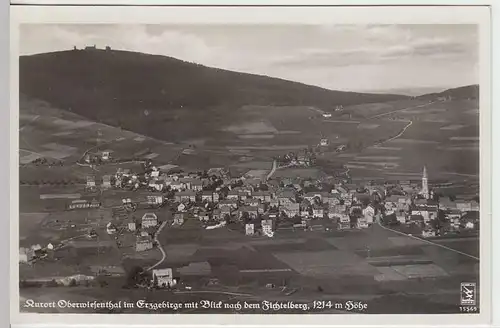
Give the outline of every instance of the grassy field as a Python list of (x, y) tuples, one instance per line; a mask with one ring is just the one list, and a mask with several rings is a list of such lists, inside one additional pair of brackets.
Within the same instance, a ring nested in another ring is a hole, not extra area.
[[(172, 252), (172, 258), (167, 257), (166, 265), (184, 265), (191, 261), (208, 261), (212, 268), (212, 276), (219, 278), (223, 286), (247, 285), (250, 293), (257, 293), (256, 288), (267, 283), (281, 283), (285, 278), (292, 287), (299, 288), (300, 292), (294, 294), (293, 299), (326, 297), (330, 295), (353, 294), (375, 297), (370, 304), (395, 293), (405, 291), (408, 302), (415, 298), (436, 294), (433, 281), (441, 280), (439, 293), (454, 296), (459, 295), (454, 282), (466, 278), (471, 281), (478, 281), (478, 262), (451, 251), (434, 246), (375, 227), (363, 231), (335, 232), (277, 232), (274, 239), (245, 237), (238, 232), (219, 229), (201, 234), (201, 229), (193, 223), (183, 228), (167, 228), (162, 234), (162, 240), (166, 243), (167, 253)], [(446, 243), (453, 249), (474, 252), (474, 241), (465, 240)], [(388, 270), (398, 273), (399, 280), (388, 283), (375, 279)], [(450, 302), (451, 297), (436, 301), (436, 311), (452, 311), (444, 305)], [(318, 294), (316, 290), (319, 284), (322, 288), (322, 293)], [(421, 288), (416, 287), (417, 280), (422, 282)], [(379, 313), (383, 309), (375, 310), (373, 313)]]
[[(36, 120), (38, 106), (44, 110), (49, 106), (33, 100), (26, 100), (27, 104), (23, 104), (23, 129), (21, 133), (21, 161), (27, 161), (43, 154), (71, 162), (81, 156), (87, 148), (97, 145), (98, 137), (102, 145), (101, 150), (108, 150), (116, 157), (130, 157), (137, 153), (152, 157), (159, 164), (175, 164), (190, 170), (201, 170), (213, 167), (230, 166), (238, 175), (246, 169), (262, 168), (261, 162), (269, 162), (271, 157), (317, 145), (322, 137), (329, 139), (331, 146), (321, 155), (324, 159), (348, 165), (352, 174), (371, 177), (392, 175), (396, 172), (415, 173), (421, 171), (422, 165), (427, 165), (430, 175), (449, 175), (451, 179), (455, 173), (471, 175), (477, 174), (479, 165), (478, 128), (478, 116), (470, 112), (478, 103), (472, 100), (459, 100), (425, 105), (419, 100), (404, 100), (383, 104), (359, 105), (353, 109), (359, 111), (357, 119), (344, 119), (336, 113), (332, 119), (326, 119), (314, 109), (306, 106), (243, 106), (233, 118), (221, 131), (203, 138), (180, 140), (175, 144), (143, 137), (123, 130), (86, 121), (77, 115), (52, 108), (49, 112), (59, 119), (42, 116)], [(413, 123), (396, 139), (373, 146), (399, 134), (410, 119)], [(335, 153), (334, 148), (341, 144), (347, 144), (349, 153)], [(391, 113), (385, 116), (369, 118), (381, 113)], [(366, 115), (371, 111), (374, 115)]]
[[(388, 122), (395, 124), (390, 118), (397, 118), (404, 127), (411, 119), (412, 123), (399, 138), (374, 146), (368, 146), (360, 152), (350, 152), (338, 155), (332, 153), (331, 157), (346, 164), (351, 170), (351, 176), (372, 177), (392, 177), (394, 180), (396, 175), (419, 174), (423, 166), (427, 166), (430, 177), (443, 177), (453, 180), (471, 178), (478, 176), (479, 166), (479, 146), (478, 142), (479, 130), (479, 120), (477, 114), (471, 113), (469, 109), (477, 107), (477, 100), (455, 100), (451, 101), (429, 104), (416, 108), (399, 111), (389, 115), (369, 120), (373, 123)], [(370, 130), (363, 130), (363, 135), (367, 131), (376, 132), (377, 128)], [(386, 113), (392, 108), (385, 108)]]
[[(378, 227), (362, 231), (325, 233), (305, 232), (278, 234), (273, 239), (244, 237), (237, 239), (235, 233), (221, 228), (210, 236), (195, 242), (169, 240), (180, 231), (170, 226), (162, 236), (168, 253), (166, 266), (184, 265), (193, 261), (208, 261), (212, 269), (211, 277), (219, 278), (219, 285), (212, 287), (203, 286), (200, 279), (184, 281), (203, 290), (213, 290), (213, 294), (203, 294), (203, 299), (226, 299), (222, 292), (227, 291), (245, 293), (252, 296), (232, 296), (232, 300), (275, 300), (303, 302), (322, 299), (339, 301), (354, 300), (364, 300), (368, 305), (368, 313), (458, 313), (459, 285), (462, 281), (478, 281), (478, 262), (455, 253), (435, 246), (413, 242), (407, 237), (399, 236)], [(177, 294), (160, 291), (151, 293), (141, 290), (125, 290), (117, 286), (104, 288), (65, 288), (48, 290), (41, 294), (35, 289), (22, 289), (20, 295), (40, 300), (46, 297), (64, 297), (73, 301), (82, 300), (89, 296), (105, 300), (163, 299), (168, 296), (169, 301), (185, 302), (198, 299), (196, 291)], [(298, 289), (293, 295), (286, 296), (278, 289), (269, 289), (264, 286), (270, 283), (281, 285), (285, 280), (290, 288)], [(388, 270), (397, 271), (402, 278), (397, 280), (374, 280)], [(401, 259), (411, 259), (416, 257), (425, 259), (427, 264), (401, 264)], [(395, 265), (383, 267), (372, 265), (374, 261), (394, 261)], [(366, 245), (370, 246), (370, 255), (362, 251)], [(455, 241), (459, 247), (468, 248), (467, 244)], [(195, 230), (197, 225), (191, 224), (188, 230)]]

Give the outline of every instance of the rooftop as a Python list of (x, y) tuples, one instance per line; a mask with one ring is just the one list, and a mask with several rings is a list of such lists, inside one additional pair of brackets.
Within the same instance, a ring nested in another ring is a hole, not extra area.
[(154, 277), (155, 275), (158, 277), (172, 277), (173, 275), (172, 269), (170, 268), (167, 268), (163, 269), (154, 269), (152, 273)]
[(142, 218), (143, 220), (146, 219), (157, 219), (157, 215), (155, 213), (149, 212), (150, 213), (145, 213)]

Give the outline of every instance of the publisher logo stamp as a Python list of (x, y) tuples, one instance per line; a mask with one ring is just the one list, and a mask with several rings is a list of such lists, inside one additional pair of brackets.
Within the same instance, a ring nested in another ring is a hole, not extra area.
[(461, 305), (475, 306), (476, 304), (476, 284), (474, 283), (461, 283), (460, 292), (460, 301)]

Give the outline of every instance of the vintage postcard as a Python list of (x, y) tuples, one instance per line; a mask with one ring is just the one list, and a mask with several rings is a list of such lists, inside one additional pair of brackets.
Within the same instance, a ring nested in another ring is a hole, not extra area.
[(244, 324), (374, 324), (373, 313), (384, 322), (397, 324), (442, 322), (468, 324), (487, 323), (491, 314), (490, 75), (490, 19), (488, 7), (86, 7), (18, 7), (12, 9), (11, 41), (12, 83), (12, 212), (11, 247), (13, 323), (78, 323), (242, 324), (233, 314), (245, 315)]

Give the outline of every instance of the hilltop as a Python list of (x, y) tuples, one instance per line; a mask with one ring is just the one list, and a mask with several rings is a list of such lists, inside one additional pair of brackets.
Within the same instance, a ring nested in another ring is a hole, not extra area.
[(391, 94), (374, 94), (334, 91), (281, 79), (217, 69), (183, 61), (169, 57), (131, 52), (111, 50), (71, 50), (20, 57), (20, 92), (34, 98), (42, 99), (62, 109), (71, 111), (92, 120), (102, 122), (145, 134), (152, 134), (161, 138), (168, 137), (168, 124), (175, 122), (175, 127), (182, 134), (193, 127), (179, 126), (183, 122), (180, 118), (188, 118), (190, 124), (195, 124), (198, 118), (206, 121), (209, 116), (217, 118), (215, 123), (224, 123), (244, 105), (271, 106), (310, 106), (329, 111), (337, 105), (348, 105), (399, 100), (408, 97)]
[(460, 99), (479, 99), (479, 85), (469, 85), (461, 87), (448, 89), (444, 91), (437, 93), (431, 93), (422, 95), (416, 98), (433, 99), (441, 97), (450, 97), (457, 100)]

